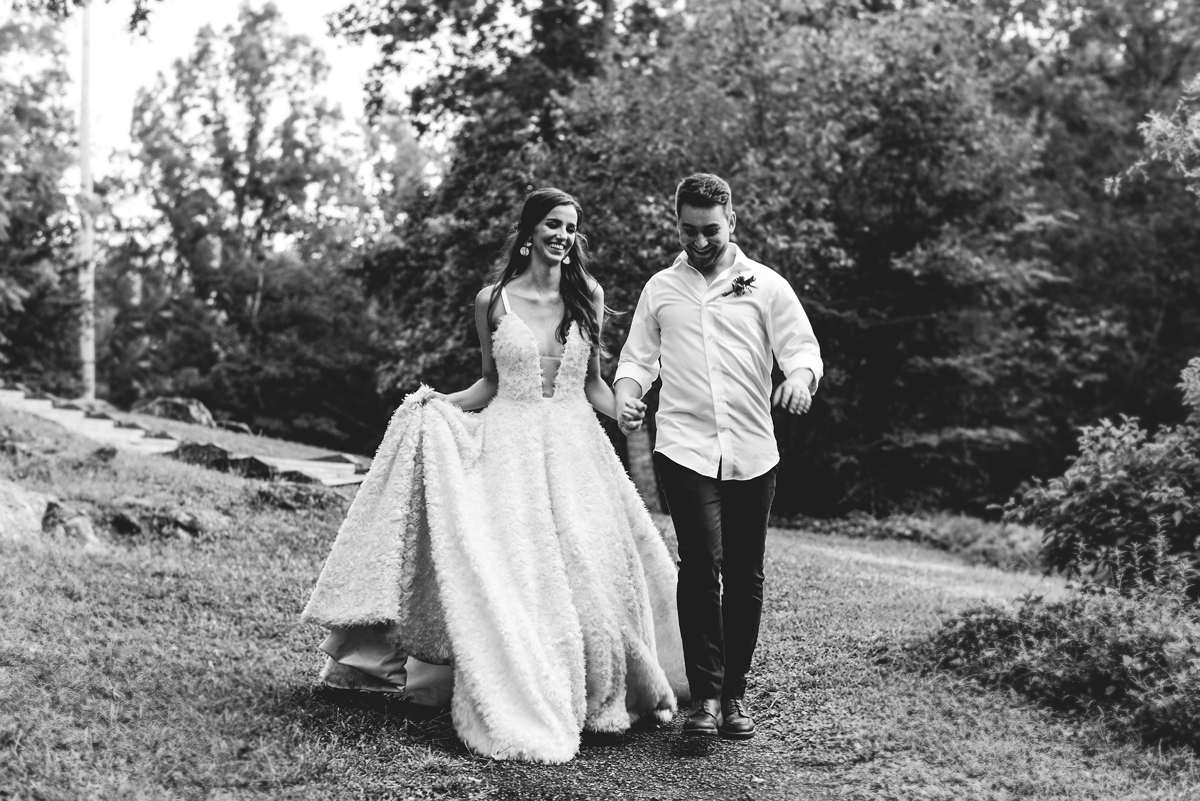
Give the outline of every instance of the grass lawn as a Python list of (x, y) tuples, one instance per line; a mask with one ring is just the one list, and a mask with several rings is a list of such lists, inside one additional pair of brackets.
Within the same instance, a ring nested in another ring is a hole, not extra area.
[(1200, 769), (1190, 753), (1165, 753), (1110, 741), (1101, 727), (1050, 714), (1019, 699), (905, 668), (901, 644), (932, 629), (942, 617), (978, 599), (1060, 591), (1058, 585), (1032, 576), (967, 566), (953, 557), (911, 544), (773, 531), (768, 544), (767, 611), (750, 702), (761, 731), (750, 743), (688, 743), (673, 727), (632, 732), (617, 740), (586, 737), (580, 757), (564, 767), (502, 763), (472, 756), (456, 741), (446, 716), (428, 717), (400, 702), (337, 695), (316, 686), (320, 632), (297, 621), (344, 511), (344, 495), (311, 495), (309, 506), (277, 505), (262, 484), (156, 457), (121, 455), (109, 463), (88, 458), (92, 447), (35, 418), (0, 410), (0, 432), (7, 424), (42, 450), (34, 455), (0, 455), (0, 476), (93, 511), (124, 495), (224, 514), (234, 525), (193, 539), (122, 536), (101, 530), (108, 546), (86, 551), (67, 542), (0, 543), (0, 799), (312, 798), (685, 799), (1187, 799), (1200, 797)]

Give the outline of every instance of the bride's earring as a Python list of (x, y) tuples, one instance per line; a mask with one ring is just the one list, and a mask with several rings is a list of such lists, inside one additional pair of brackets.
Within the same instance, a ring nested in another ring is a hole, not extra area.
[(531, 240), (522, 245), (519, 251), (520, 255), (527, 258), (530, 254), (530, 250), (532, 242)]
[(571, 260), (569, 255), (564, 255), (563, 259), (562, 260), (562, 264), (567, 265), (571, 264)]

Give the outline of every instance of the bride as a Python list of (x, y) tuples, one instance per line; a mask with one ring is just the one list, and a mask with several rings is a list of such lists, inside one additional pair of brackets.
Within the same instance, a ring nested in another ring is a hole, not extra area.
[(676, 569), (658, 531), (592, 411), (616, 417), (615, 396), (600, 374), (600, 338), (604, 314), (603, 290), (586, 271), (588, 255), (578, 202), (560, 189), (541, 189), (526, 198), (495, 283), (479, 292), (474, 308), (481, 344), (481, 378), (465, 390), (445, 395), (423, 386), (397, 409), (371, 468), (338, 534), (302, 618), (332, 629), (322, 647), (331, 657), (321, 677), (336, 686), (405, 691), (405, 667), (423, 669), (442, 664), (453, 665), (452, 719), (459, 737), (473, 751), (496, 758), (562, 763), (577, 754), (581, 731), (622, 732), (642, 717), (667, 723), (686, 689), (675, 599)]

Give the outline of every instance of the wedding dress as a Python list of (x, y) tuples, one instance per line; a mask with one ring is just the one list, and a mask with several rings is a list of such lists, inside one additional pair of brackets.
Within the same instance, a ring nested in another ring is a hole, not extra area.
[(483, 413), (470, 414), (432, 397), (427, 386), (410, 395), (395, 413), (369, 473), (350, 508), (302, 618), (333, 629), (331, 652), (343, 666), (375, 673), (368, 682), (403, 675), (404, 660), (453, 665), (452, 719), (460, 738), (475, 752), (498, 758), (562, 763), (577, 754), (581, 729), (618, 733), (645, 716), (668, 722), (679, 698), (687, 695), (675, 598), (676, 568), (651, 517), (600, 426), (583, 392), (591, 349), (575, 324), (570, 329), (550, 397), (543, 397), (543, 375), (536, 337), (501, 294), (505, 312), (492, 337), (499, 383), (497, 395)]

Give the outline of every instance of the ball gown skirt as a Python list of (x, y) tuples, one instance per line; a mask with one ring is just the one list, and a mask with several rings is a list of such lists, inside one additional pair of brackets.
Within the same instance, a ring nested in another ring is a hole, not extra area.
[(620, 732), (645, 716), (666, 722), (687, 692), (675, 599), (676, 567), (644, 504), (617, 457), (583, 393), (591, 346), (572, 325), (550, 398), (543, 398), (541, 364), (533, 332), (511, 311), (503, 317), (492, 338), (499, 381), (497, 396), (483, 412), (471, 415), (433, 397), (426, 386), (409, 396), (395, 413), (369, 473), (350, 508), (302, 617), (332, 630), (323, 647), (333, 658), (323, 677), (342, 686), (413, 691), (417, 700), (436, 704), (448, 695), (447, 677), (433, 665), (452, 665), (451, 716), (459, 737), (473, 751), (496, 758), (562, 763), (577, 754), (581, 731)]

